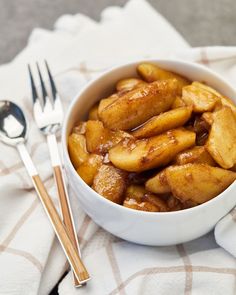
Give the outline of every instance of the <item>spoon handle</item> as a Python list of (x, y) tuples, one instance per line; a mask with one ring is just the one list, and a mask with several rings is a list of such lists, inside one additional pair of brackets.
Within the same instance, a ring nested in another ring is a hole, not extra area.
[(80, 284), (83, 284), (90, 279), (89, 275), (74, 246), (64, 225), (50, 197), (47, 192), (45, 187), (39, 175), (25, 146), (23, 143), (17, 145), (17, 147), (23, 162), (31, 178), (34, 185), (35, 189), (38, 194), (40, 200), (46, 212), (63, 249), (68, 260)]

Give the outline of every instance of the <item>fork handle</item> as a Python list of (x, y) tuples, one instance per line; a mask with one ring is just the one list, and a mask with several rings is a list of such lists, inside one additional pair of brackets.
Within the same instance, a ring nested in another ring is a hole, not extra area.
[(89, 279), (89, 275), (83, 263), (80, 258), (76, 249), (73, 244), (67, 231), (49, 195), (48, 194), (46, 189), (34, 165), (24, 144), (18, 144), (17, 147), (23, 162), (31, 178), (37, 193), (46, 212), (63, 249), (72, 268), (76, 277), (81, 284), (85, 283)]
[[(58, 145), (55, 134), (51, 134), (47, 136), (47, 137), (50, 155), (53, 168), (54, 172), (54, 176), (56, 181), (58, 193), (60, 201), (60, 205), (64, 223), (67, 229), (69, 235), (74, 246), (77, 250), (80, 256), (81, 256), (78, 240), (76, 232), (71, 208), (67, 191), (63, 175), (63, 173), (58, 147)], [(74, 285), (76, 286), (80, 286), (80, 285), (74, 273)]]

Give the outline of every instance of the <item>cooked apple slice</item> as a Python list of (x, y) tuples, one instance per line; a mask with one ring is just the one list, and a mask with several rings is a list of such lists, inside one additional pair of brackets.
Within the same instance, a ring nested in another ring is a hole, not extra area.
[(125, 193), (125, 199), (123, 203), (123, 206), (133, 209), (137, 210), (153, 212), (162, 212), (167, 211), (167, 206), (163, 200), (159, 197), (147, 191), (143, 186), (137, 185), (130, 185), (127, 189)]
[(126, 181), (127, 175), (125, 172), (118, 169), (110, 165), (101, 165), (97, 173), (94, 178), (92, 188), (98, 193), (104, 197), (115, 203), (122, 204), (124, 199), (123, 194), (126, 188)]
[(88, 185), (92, 185), (93, 181), (94, 178), (99, 168), (102, 164), (103, 157), (100, 155), (94, 154), (90, 154), (88, 158), (77, 168), (77, 172), (80, 176)]
[(221, 168), (213, 167), (208, 165), (202, 164), (185, 164), (187, 165), (175, 166), (170, 166), (165, 170), (167, 181), (171, 188), (174, 197), (178, 198), (181, 202), (185, 202), (190, 200), (198, 204), (203, 203), (215, 197), (227, 188), (236, 178), (236, 173)]
[(206, 146), (208, 151), (217, 163), (222, 167), (226, 169), (232, 168), (236, 163), (236, 119), (233, 114), (232, 109), (226, 106), (213, 113), (213, 121), (211, 129)]
[(132, 172), (138, 172), (165, 165), (171, 161), (179, 152), (188, 148), (194, 145), (195, 141), (195, 133), (181, 128), (177, 129), (174, 129), (163, 134), (145, 139), (137, 140), (131, 138), (127, 138), (123, 140), (115, 146), (109, 150), (109, 158), (112, 163), (117, 167), (124, 170)]
[(91, 120), (99, 120), (98, 115), (98, 103), (94, 104), (96, 105), (93, 105), (89, 111), (88, 119)]
[(168, 130), (183, 126), (189, 119), (191, 115), (192, 111), (192, 106), (187, 106), (189, 107), (183, 107), (171, 110), (167, 112), (165, 112), (157, 116), (155, 116), (150, 119), (140, 127), (136, 129), (131, 133), (134, 137), (139, 138), (151, 137), (152, 136), (158, 135)]
[(232, 112), (233, 112), (235, 117), (236, 117), (236, 107), (232, 100), (229, 98), (219, 93), (219, 92), (212, 88), (202, 83), (197, 82), (193, 82), (193, 85), (197, 85), (195, 86), (201, 87), (206, 90), (212, 93), (220, 98), (220, 101), (223, 106), (227, 106), (231, 108)]
[(80, 134), (73, 133), (69, 136), (68, 141), (68, 149), (70, 157), (72, 163), (76, 169), (85, 161), (86, 161), (89, 155), (86, 148), (86, 141), (85, 136)]
[(177, 79), (171, 79), (169, 80), (157, 81), (150, 84), (146, 86), (143, 86), (128, 92), (121, 97), (110, 104), (100, 111), (99, 112), (99, 117), (103, 122), (105, 126), (111, 129), (115, 129), (128, 130), (136, 127), (143, 123), (155, 115), (157, 115), (169, 109), (173, 102), (176, 96), (177, 88)]
[(179, 153), (176, 157), (174, 161), (175, 164), (179, 165), (183, 165), (189, 163), (198, 163), (207, 164), (211, 166), (217, 166), (217, 164), (216, 163), (207, 150), (205, 146), (196, 146), (192, 148)]
[(159, 194), (162, 194), (171, 192), (171, 189), (167, 181), (166, 175), (165, 173), (165, 169), (158, 173), (153, 177), (146, 182), (145, 186), (148, 191)]
[(182, 90), (182, 88), (187, 85), (190, 84), (189, 80), (179, 75), (169, 71), (162, 69), (156, 65), (149, 63), (142, 63), (137, 67), (137, 71), (138, 73), (145, 81), (149, 82), (158, 81), (156, 80), (176, 79), (178, 84), (178, 92), (181, 96)]
[(140, 79), (136, 78), (126, 78), (128, 79), (123, 79), (119, 81), (116, 85), (117, 92), (118, 91), (129, 91), (140, 87), (141, 86), (147, 85), (148, 84), (144, 81)]
[(184, 87), (182, 91), (183, 95), (182, 98), (184, 102), (188, 105), (192, 105), (193, 107), (193, 111), (202, 113), (203, 112), (212, 111), (216, 105), (220, 100), (219, 96), (214, 93), (207, 88), (207, 86), (203, 85), (204, 87), (198, 85), (202, 83), (197, 83), (195, 82), (190, 85)]
[(126, 132), (120, 130), (114, 131), (109, 130), (109, 129), (104, 127), (102, 122), (101, 121), (97, 121), (89, 120), (88, 122), (87, 120), (86, 131), (86, 140), (87, 150), (92, 153), (103, 154), (105, 154), (110, 148), (118, 143), (123, 139), (127, 137), (131, 137), (131, 135)]

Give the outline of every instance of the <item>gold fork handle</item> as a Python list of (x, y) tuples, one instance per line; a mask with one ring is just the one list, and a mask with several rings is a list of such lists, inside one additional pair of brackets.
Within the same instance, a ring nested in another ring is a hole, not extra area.
[[(60, 201), (60, 205), (64, 223), (67, 229), (67, 231), (70, 237), (73, 244), (80, 256), (81, 256), (78, 240), (76, 232), (72, 214), (69, 198), (66, 187), (63, 175), (60, 158), (59, 154), (58, 145), (55, 134), (51, 134), (47, 136), (48, 145), (50, 153), (51, 160), (54, 171), (54, 176), (56, 181), (58, 193)], [(81, 285), (80, 284), (74, 274), (74, 284), (76, 287)]]
[(35, 188), (46, 212), (63, 249), (68, 260), (80, 284), (84, 284), (85, 282), (89, 280), (89, 275), (76, 249), (73, 244), (65, 227), (51, 199), (47, 192), (45, 187), (41, 179), (37, 173), (37, 171), (30, 157), (24, 144), (19, 144), (17, 147), (22, 159), (33, 182)]
[[(81, 256), (80, 250), (78, 245), (78, 241), (72, 216), (71, 209), (69, 203), (68, 197), (65, 186), (64, 181), (62, 174), (62, 171), (61, 166), (55, 166), (53, 167), (54, 171), (54, 174), (57, 185), (59, 198), (60, 198), (60, 204), (64, 223), (67, 229), (67, 231), (73, 244), (80, 256)], [(75, 286), (79, 286), (80, 284), (75, 275), (74, 273), (74, 282)]]

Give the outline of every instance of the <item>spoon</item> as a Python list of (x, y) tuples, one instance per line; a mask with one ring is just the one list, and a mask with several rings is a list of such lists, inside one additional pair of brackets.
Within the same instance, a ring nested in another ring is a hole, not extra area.
[(64, 251), (67, 258), (80, 284), (84, 284), (87, 280), (88, 275), (87, 271), (70, 239), (67, 231), (51, 199), (47, 192), (27, 150), (25, 145), (27, 132), (27, 123), (24, 115), (19, 106), (10, 101), (2, 100), (4, 101), (0, 101), (0, 140), (9, 145), (16, 147), (26, 168), (28, 173), (31, 178), (36, 191), (41, 202), (45, 210)]

